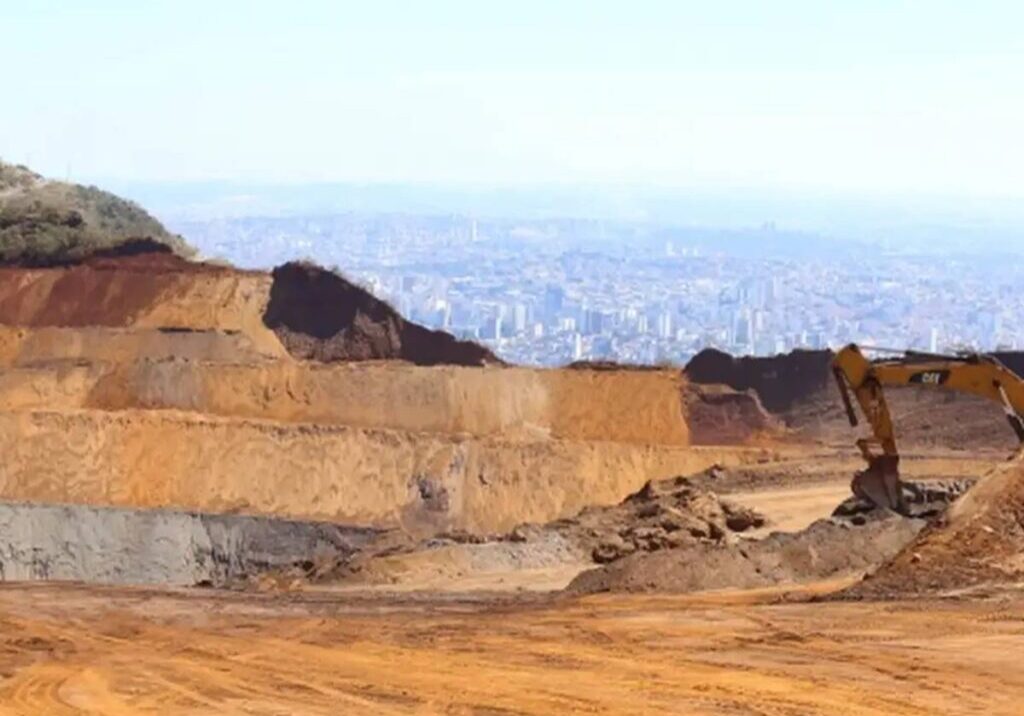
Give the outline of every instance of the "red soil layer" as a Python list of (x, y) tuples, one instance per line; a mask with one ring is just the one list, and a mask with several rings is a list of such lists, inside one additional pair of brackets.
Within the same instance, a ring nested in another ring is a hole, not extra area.
[[(422, 365), (448, 364), (474, 366), (501, 363), (487, 348), (406, 321), (386, 303), (334, 273), (312, 265), (290, 263), (273, 270), (265, 311), (252, 317), (274, 331), (287, 350), (297, 358), (324, 362), (399, 359)], [(93, 255), (77, 264), (46, 268), (0, 267), (0, 324), (29, 327), (128, 327), (168, 298), (188, 289), (195, 277), (231, 279), (238, 276), (266, 276), (263, 272), (243, 271), (232, 267), (184, 260), (156, 242), (137, 241)], [(238, 311), (258, 311), (259, 300), (252, 307), (238, 306)]]
[(453, 364), (458, 365), (481, 365), (501, 362), (491, 351), (475, 343), (457, 340), (443, 331), (435, 331), (407, 321), (386, 303), (334, 273), (311, 264), (292, 262), (274, 269), (270, 300), (264, 318), (265, 325), (274, 331), (290, 353), (297, 358), (326, 362), (389, 359), (406, 360), (419, 365)]

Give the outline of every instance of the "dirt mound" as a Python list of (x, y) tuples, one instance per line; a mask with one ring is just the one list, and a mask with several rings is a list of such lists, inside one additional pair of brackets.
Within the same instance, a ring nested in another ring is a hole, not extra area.
[(598, 563), (613, 562), (636, 552), (652, 552), (705, 542), (718, 544), (734, 539), (732, 534), (763, 526), (765, 519), (756, 512), (720, 499), (713, 492), (697, 486), (687, 478), (678, 477), (666, 480), (651, 481), (617, 505), (585, 508), (574, 517), (555, 521), (546, 525), (522, 525), (512, 532), (510, 538), (516, 541), (529, 541), (553, 533), (566, 539)]
[(421, 365), (453, 364), (458, 365), (479, 365), (501, 363), (493, 353), (478, 344), (458, 340), (444, 332), (431, 330), (404, 320), (394, 309), (365, 290), (332, 272), (308, 263), (292, 262), (274, 269), (269, 302), (264, 318), (265, 325), (276, 333), (289, 352), (298, 358), (323, 362), (383, 359), (402, 359)]
[(697, 384), (722, 384), (739, 391), (754, 390), (766, 409), (774, 413), (784, 412), (799, 402), (820, 394), (830, 386), (832, 352), (826, 351), (796, 350), (788, 354), (771, 357), (735, 357), (714, 349), (706, 349), (696, 355), (686, 366), (685, 372), (690, 381)]
[(782, 422), (764, 409), (757, 394), (751, 390), (741, 392), (724, 385), (705, 385), (687, 384), (684, 394), (691, 444), (700, 445), (743, 444), (781, 433), (783, 427)]
[(422, 365), (467, 365), (502, 364), (487, 348), (406, 321), (389, 306), (336, 274), (307, 264), (286, 264), (272, 272), (244, 271), (220, 265), (188, 261), (166, 250), (154, 250), (153, 242), (131, 242), (110, 250), (97, 252), (73, 264), (52, 268), (0, 267), (0, 324), (22, 327), (111, 327), (232, 331), (243, 331), (261, 351), (324, 362), (399, 359)]
[[(764, 526), (765, 519), (754, 511), (719, 499), (715, 494), (681, 477), (649, 482), (614, 506), (588, 506), (572, 517), (541, 524), (521, 524), (508, 533), (487, 535), (452, 529), (418, 541), (393, 533), (353, 560), (344, 578), (361, 583), (395, 583), (410, 578), (461, 577), (513, 570), (526, 570), (547, 581), (553, 575), (562, 581), (547, 588), (562, 589), (574, 575), (596, 563), (608, 564), (635, 554), (682, 548), (704, 543), (715, 545), (735, 542), (737, 533)], [(547, 570), (544, 578), (535, 570)]]
[(842, 521), (822, 520), (795, 534), (776, 533), (762, 540), (730, 545), (698, 544), (684, 548), (648, 554), (636, 554), (612, 564), (580, 574), (568, 587), (568, 593), (625, 592), (653, 591), (664, 592), (685, 592), (729, 588), (749, 588), (830, 578), (866, 570), (898, 552), (922, 527), (924, 522), (879, 514), (865, 525), (857, 526)]
[[(1007, 423), (1000, 405), (976, 396), (918, 387), (891, 387), (886, 389), (886, 398), (896, 427), (898, 443), (903, 449), (939, 447), (966, 450), (1013, 450), (1017, 444), (1016, 437)], [(867, 433), (868, 429), (864, 424), (857, 428), (850, 426), (837, 390), (823, 392), (796, 404), (778, 417), (801, 438), (851, 444), (855, 437)]]
[(988, 474), (947, 512), (944, 519), (933, 524), (914, 541), (871, 576), (845, 593), (849, 598), (882, 598), (961, 589), (986, 584), (1024, 581), (1024, 464), (1018, 459)]

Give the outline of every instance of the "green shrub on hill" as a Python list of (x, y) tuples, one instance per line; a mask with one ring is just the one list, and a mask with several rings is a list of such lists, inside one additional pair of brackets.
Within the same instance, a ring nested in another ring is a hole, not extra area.
[(133, 239), (149, 239), (168, 246), (177, 254), (190, 258), (195, 252), (180, 236), (172, 234), (137, 204), (96, 188), (48, 180), (24, 167), (0, 162), (0, 262), (33, 265), (47, 265), (76, 261), (98, 250), (110, 249)]

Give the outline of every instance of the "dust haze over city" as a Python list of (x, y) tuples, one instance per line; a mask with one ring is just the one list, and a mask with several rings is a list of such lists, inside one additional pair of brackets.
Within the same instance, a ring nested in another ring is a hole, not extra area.
[[(68, 12), (67, 22), (51, 24), (45, 3), (13, 11), (21, 29), (9, 49), (39, 66), (10, 89), (23, 100), (0, 116), (0, 154), (56, 176), (96, 184), (137, 200), (207, 255), (261, 268), (301, 255), (339, 268), (416, 321), (486, 343), (510, 361), (554, 365), (582, 359), (683, 363), (706, 346), (756, 356), (858, 342), (933, 350), (1016, 348), (1024, 312), (1013, 267), (1024, 246), (1024, 212), (1020, 208), (1024, 153), (1016, 137), (1024, 102), (1016, 86), (1021, 44), (999, 12), (966, 14), (960, 5), (773, 3), (520, 3), (505, 9), (455, 1), (425, 5), (304, 3), (284, 15), (270, 6), (221, 3), (215, 9), (161, 4), (122, 13), (110, 2)], [(61, 43), (60, 57), (40, 52), (42, 34)], [(56, 101), (73, 113), (45, 112)]]

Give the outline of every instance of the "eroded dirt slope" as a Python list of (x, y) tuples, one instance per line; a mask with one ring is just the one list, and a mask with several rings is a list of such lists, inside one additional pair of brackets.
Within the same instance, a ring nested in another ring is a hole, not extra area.
[(846, 593), (848, 597), (889, 597), (930, 592), (948, 592), (986, 585), (1024, 583), (1024, 463), (1018, 459), (990, 472), (950, 509), (944, 519), (934, 524), (869, 578)]

